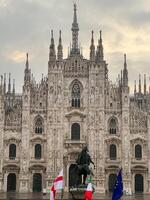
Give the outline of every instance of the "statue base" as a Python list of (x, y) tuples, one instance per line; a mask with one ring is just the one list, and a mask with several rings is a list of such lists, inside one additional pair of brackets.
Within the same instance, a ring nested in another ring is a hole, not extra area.
[(79, 199), (77, 200), (84, 199), (84, 193), (86, 190), (85, 186), (84, 188), (76, 187), (78, 188), (70, 188), (69, 193), (69, 199), (75, 200)]
[[(84, 185), (82, 184), (76, 187), (73, 187), (69, 189), (69, 199), (76, 200), (80, 200), (84, 199), (84, 194), (87, 188), (87, 185)], [(95, 189), (93, 187), (93, 192), (91, 193), (94, 193)]]

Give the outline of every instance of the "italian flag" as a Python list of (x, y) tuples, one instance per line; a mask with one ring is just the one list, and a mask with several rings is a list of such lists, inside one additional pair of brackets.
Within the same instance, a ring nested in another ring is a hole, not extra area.
[(59, 174), (55, 179), (52, 187), (50, 193), (50, 200), (55, 200), (55, 195), (57, 190), (63, 189), (63, 169), (62, 169)]
[(87, 188), (84, 195), (84, 199), (87, 200), (92, 200), (92, 189), (93, 191), (92, 187), (92, 183), (88, 183)]
[(55, 197), (56, 191), (54, 187), (54, 184), (51, 188), (50, 195), (50, 200), (55, 200)]

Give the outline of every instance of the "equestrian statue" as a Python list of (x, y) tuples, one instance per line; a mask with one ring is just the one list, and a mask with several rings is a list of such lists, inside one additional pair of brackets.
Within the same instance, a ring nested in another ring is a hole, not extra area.
[(85, 146), (79, 154), (77, 159), (76, 162), (78, 168), (77, 173), (78, 173), (78, 185), (80, 181), (79, 180), (81, 180), (82, 178), (81, 178), (83, 174), (83, 181), (82, 182), (83, 185), (85, 185), (85, 180), (86, 182), (87, 175), (92, 175), (93, 177), (93, 173), (92, 171), (89, 167), (89, 166), (91, 162), (94, 166), (94, 170), (95, 168), (94, 162), (91, 159), (90, 155), (89, 155), (87, 146)]

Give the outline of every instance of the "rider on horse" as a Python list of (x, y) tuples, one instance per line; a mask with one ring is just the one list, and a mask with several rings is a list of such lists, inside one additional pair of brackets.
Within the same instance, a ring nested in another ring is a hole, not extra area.
[(91, 170), (89, 168), (90, 163), (92, 163), (94, 165), (94, 169), (95, 167), (93, 160), (92, 162), (90, 155), (89, 155), (87, 146), (85, 146), (81, 152), (78, 156), (78, 157), (76, 161), (76, 162), (78, 166), (79, 172), (78, 174), (79, 176), (84, 175), (83, 185), (84, 183), (85, 185), (85, 182), (87, 175), (93, 174)]

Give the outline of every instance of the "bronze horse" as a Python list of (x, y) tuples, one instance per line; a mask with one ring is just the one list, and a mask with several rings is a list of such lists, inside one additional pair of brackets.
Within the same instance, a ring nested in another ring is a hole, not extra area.
[(90, 174), (93, 175), (92, 171), (89, 168), (90, 163), (92, 163), (94, 165), (94, 169), (95, 167), (94, 163), (91, 159), (90, 154), (89, 156), (87, 147), (84, 147), (80, 154), (79, 154), (77, 159), (76, 162), (78, 168), (77, 172), (78, 174), (78, 181), (77, 185), (79, 185), (81, 181), (80, 180), (80, 179), (83, 174), (83, 180), (82, 184), (85, 185), (85, 182), (88, 174), (89, 176)]

